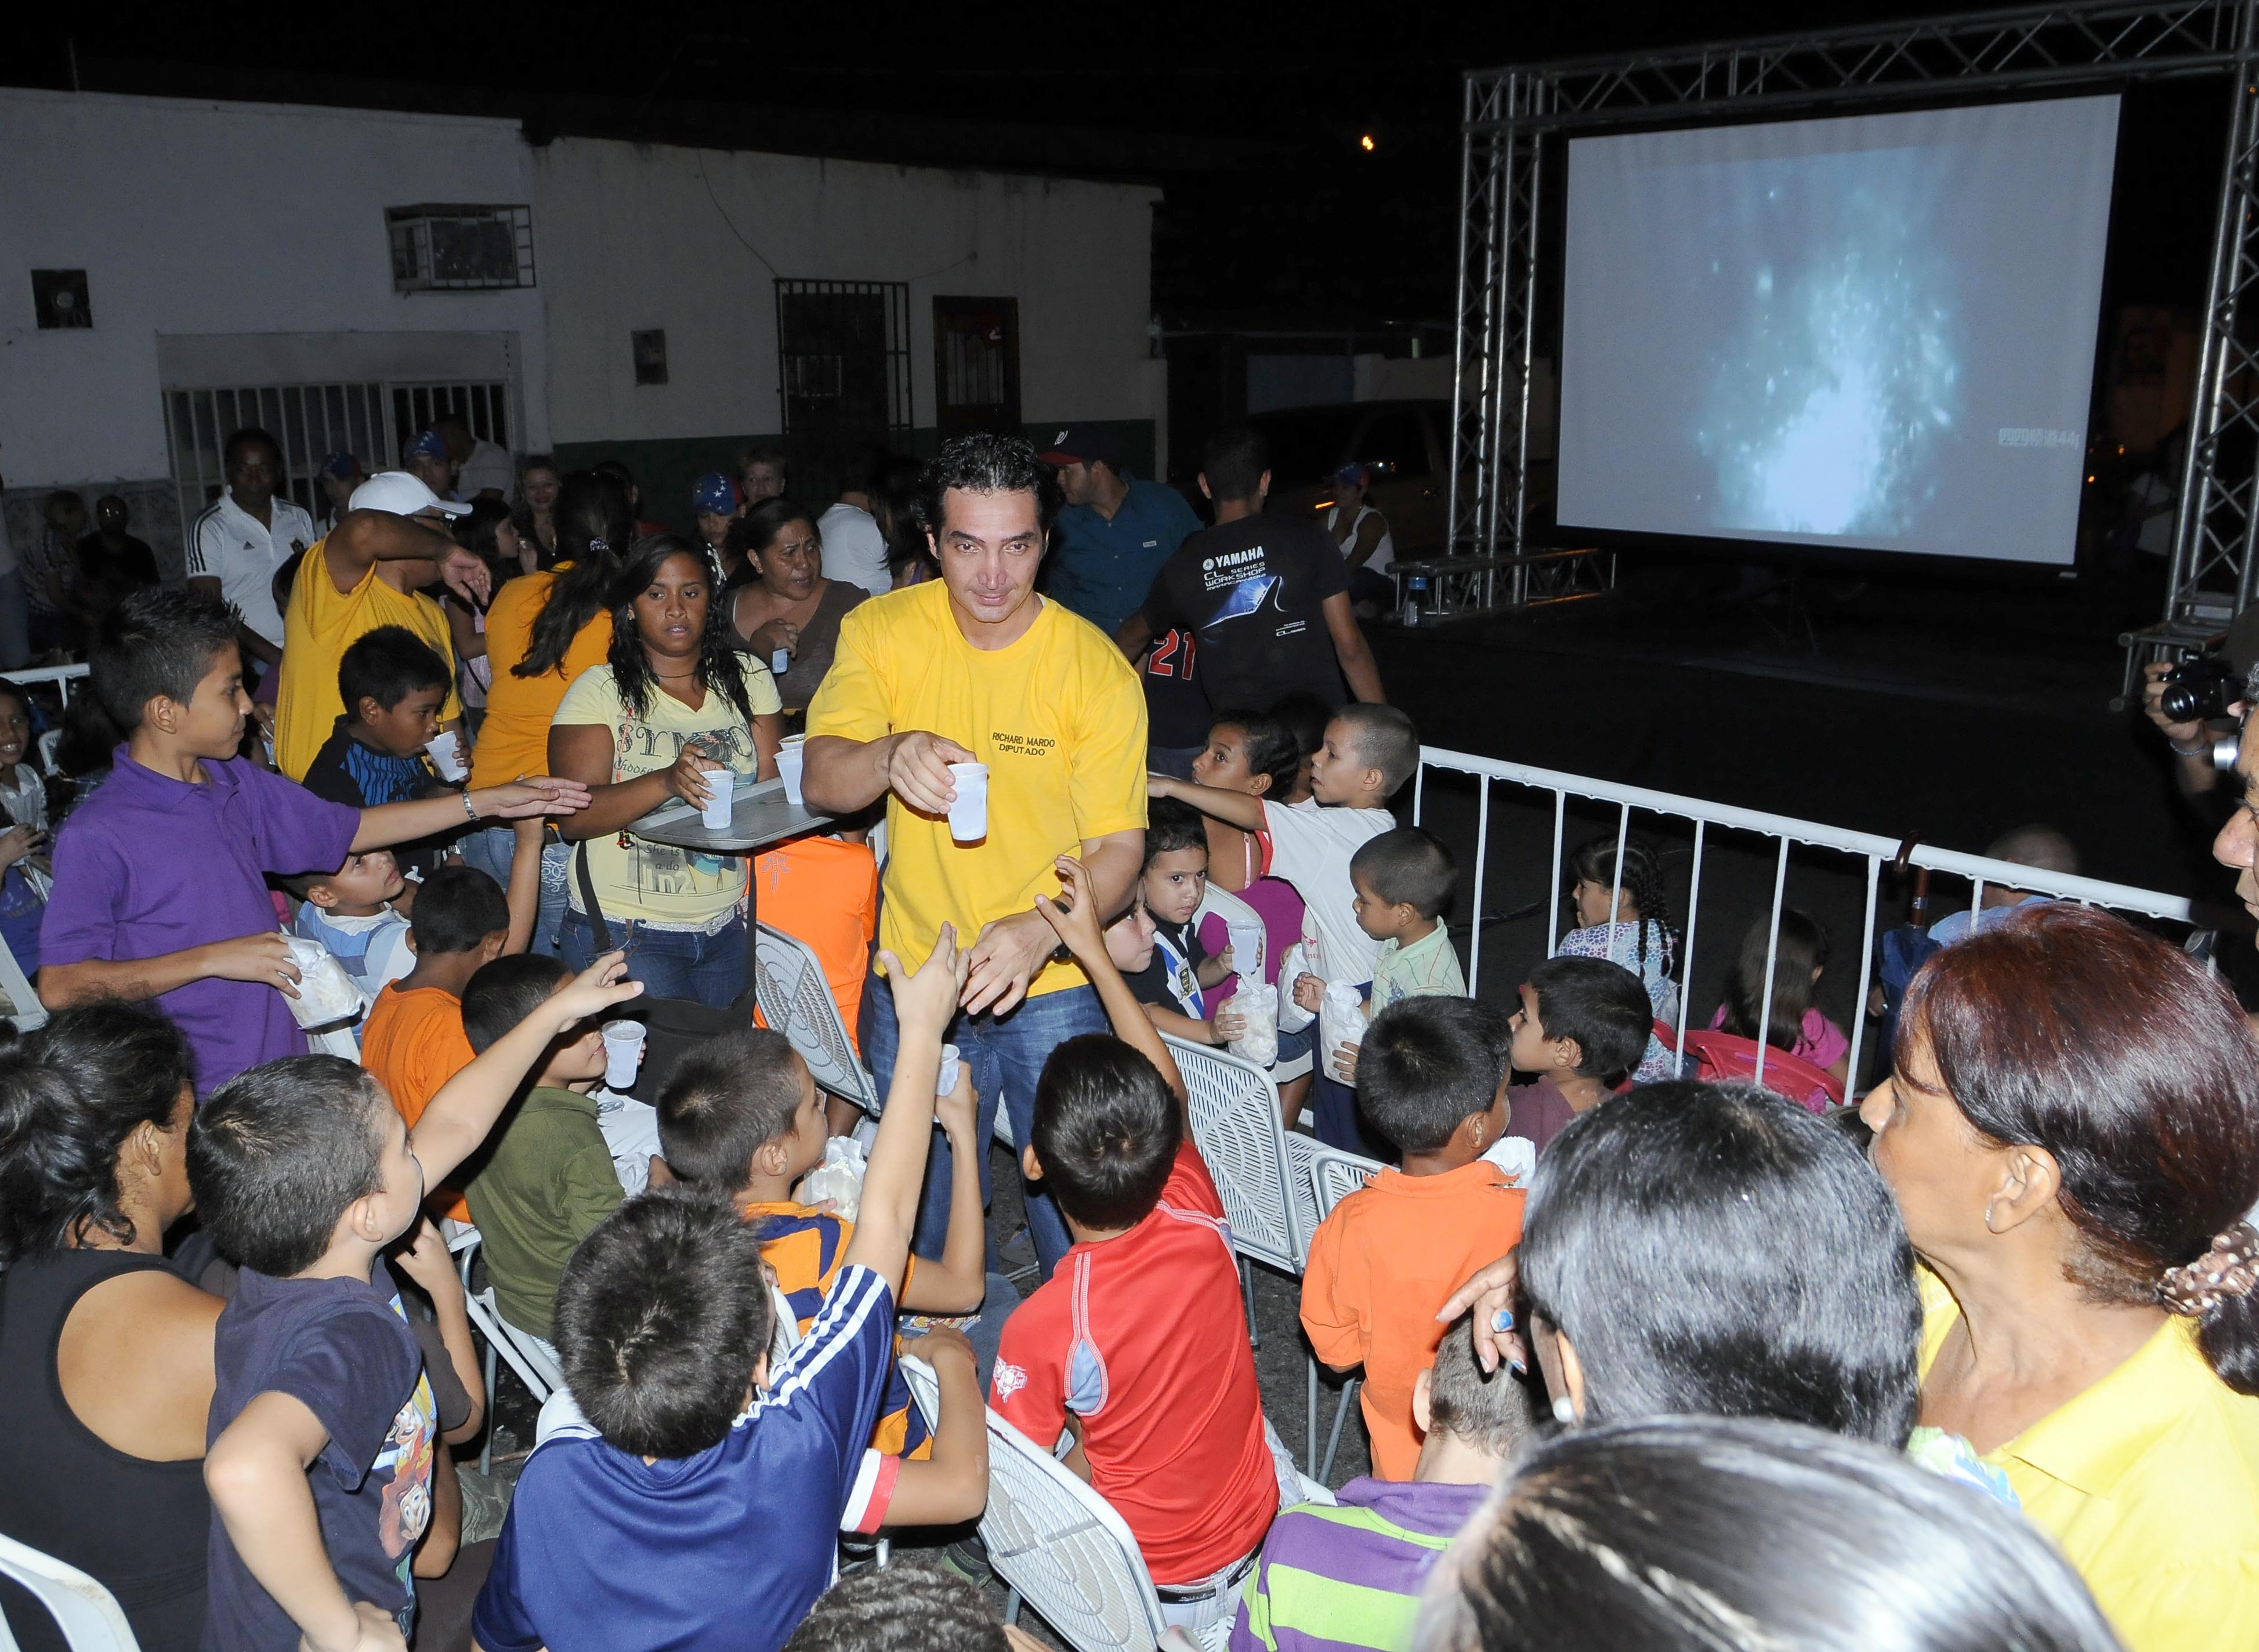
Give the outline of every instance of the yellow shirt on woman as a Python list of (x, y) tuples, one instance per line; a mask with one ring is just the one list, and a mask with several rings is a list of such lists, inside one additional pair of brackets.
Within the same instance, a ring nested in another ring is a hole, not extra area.
[[(2213, 1372), (2197, 1343), (2195, 1321), (2175, 1315), (2117, 1370), (1984, 1458), (2005, 1473), (2027, 1518), (2049, 1535), (2084, 1578), (2129, 1652), (2213, 1652), (2259, 1647), (2259, 1398), (2238, 1395)], [(1924, 1378), (1960, 1311), (1943, 1283), (1922, 1271), (1925, 1314), (1921, 1366)]]

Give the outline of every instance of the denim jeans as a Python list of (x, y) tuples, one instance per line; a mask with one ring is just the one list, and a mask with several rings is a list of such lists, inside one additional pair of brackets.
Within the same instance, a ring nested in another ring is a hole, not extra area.
[[(628, 978), (643, 983), (647, 996), (689, 999), (718, 1009), (730, 1006), (745, 987), (745, 929), (741, 916), (712, 935), (660, 929), (607, 915), (613, 948), (625, 950)], [(575, 971), (586, 969), (597, 955), (592, 925), (585, 915), (567, 909), (560, 929), (560, 957)]]
[[(1049, 1051), (1071, 1036), (1108, 1029), (1094, 990), (1086, 986), (1028, 998), (1006, 1016), (958, 1015), (944, 1036), (969, 1065), (975, 1090), (981, 1193), (985, 1208), (990, 1192), (989, 1147), (993, 1136), (996, 1097), (1001, 1093), (1015, 1143), (1023, 1146), (1030, 1138), (1036, 1086)], [(867, 978), (859, 1022), (863, 1056), (878, 1085), (882, 1101), (891, 1080), (899, 1037), (889, 985), (874, 972)], [(943, 1253), (951, 1204), (951, 1155), (944, 1136), (937, 1133), (933, 1139), (913, 1244), (916, 1255), (937, 1260)], [(1072, 1241), (1051, 1198), (1023, 1181), (1028, 1224), (1043, 1278), (1046, 1280)]]
[[(538, 913), (529, 951), (555, 956), (561, 922), (568, 905), (567, 883), (572, 846), (552, 841), (545, 844)], [(487, 872), (507, 892), (516, 837), (509, 827), (491, 827), (467, 833), (458, 844), (465, 863)]]

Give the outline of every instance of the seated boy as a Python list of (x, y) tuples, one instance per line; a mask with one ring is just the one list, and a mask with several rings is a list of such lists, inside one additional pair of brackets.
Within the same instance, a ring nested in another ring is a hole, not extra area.
[[(341, 656), (337, 681), (345, 710), (303, 775), (303, 784), (318, 796), (357, 808), (425, 798), (442, 789), (424, 750), (438, 730), (438, 712), (452, 687), (448, 665), (430, 645), (403, 626), (381, 626), (361, 636)], [(402, 847), (401, 867), (420, 879), (438, 865), (445, 852), (445, 837)]]
[(391, 904), (406, 888), (393, 851), (380, 849), (348, 855), (341, 869), (333, 872), (296, 874), (280, 879), (286, 890), (301, 902), (291, 929), (294, 934), (316, 942), (335, 958), (360, 993), (364, 1013), (385, 986), (409, 973), (415, 963), (409, 917)]
[[(1451, 899), (1457, 872), (1448, 849), (1430, 834), (1416, 828), (1398, 828), (1365, 843), (1350, 858), (1350, 876), (1356, 893), (1356, 917), (1362, 930), (1380, 943), (1367, 1010), (1367, 1022), (1400, 999), (1414, 996), (1468, 996), (1464, 976), (1440, 915)], [(1334, 1075), (1344, 1082), (1355, 1082), (1358, 1046), (1350, 1043), (1332, 1053)], [(1297, 985), (1297, 1001), (1315, 1013), (1323, 986), (1307, 975)]]
[[(1370, 990), (1379, 944), (1358, 924), (1349, 863), (1357, 848), (1395, 826), (1385, 802), (1417, 769), (1420, 747), (1416, 731), (1406, 713), (1386, 705), (1359, 703), (1346, 707), (1332, 718), (1311, 766), (1312, 795), (1321, 807), (1306, 809), (1237, 792), (1151, 776), (1151, 794), (1188, 801), (1204, 814), (1258, 834), (1263, 851), (1262, 872), (1291, 883), (1306, 904), (1304, 943), (1311, 972), (1322, 983), (1339, 982)], [(1321, 1065), (1313, 1082), (1312, 1116), (1319, 1139), (1350, 1150), (1373, 1150), (1362, 1133), (1354, 1092)]]
[[(658, 1101), (660, 1153), (671, 1173), (687, 1186), (723, 1197), (759, 1229), (762, 1251), (803, 1335), (819, 1314), (853, 1236), (854, 1222), (798, 1200), (801, 1179), (823, 1161), (827, 1135), (825, 1100), (802, 1059), (777, 1032), (748, 1027), (721, 1035), (685, 1057), (669, 1076)], [(986, 1234), (973, 1143), (974, 1100), (969, 1065), (960, 1065), (957, 1090), (937, 1105), (938, 1120), (953, 1150), (951, 1215), (943, 1256), (937, 1261), (912, 1258), (907, 1265), (899, 1305), (906, 1312), (954, 1315), (978, 1313), (989, 1286), (985, 1268)], [(927, 1428), (898, 1374), (890, 1384), (871, 1443), (884, 1454), (923, 1458), (930, 1455)], [(999, 1310), (1017, 1300), (1008, 1282), (1000, 1281)]]
[[(604, 1074), (606, 1059), (600, 1027), (587, 1022), (566, 1029), (537, 1061), (526, 1088), (487, 1143), (465, 1190), (502, 1318), (541, 1344), (554, 1363), (550, 1340), (553, 1300), (566, 1263), (577, 1245), (620, 1205), (624, 1193), (589, 1093)], [(471, 978), (461, 996), (460, 1024), (471, 1050), (483, 1053), (570, 984), (573, 972), (553, 957), (521, 954), (493, 960)]]
[(1229, 1042), (1229, 1033), (1221, 1033), (1204, 1000), (1204, 991), (1218, 986), (1232, 968), (1229, 951), (1215, 958), (1207, 957), (1196, 931), (1196, 914), (1206, 892), (1208, 852), (1203, 816), (1187, 804), (1165, 798), (1151, 802), (1144, 843), (1144, 860), (1134, 901), (1150, 915), (1153, 943), (1144, 967), (1125, 975), (1132, 993), (1160, 1030), (1199, 1043), (1215, 1044)]
[(1299, 1652), (1307, 1648), (1343, 1646), (1390, 1652), (1410, 1646), (1426, 1575), (1461, 1528), (1472, 1519), (1532, 1433), (1533, 1405), (1529, 1385), (1501, 1368), (1486, 1376), (1477, 1360), (1464, 1316), (1445, 1329), (1432, 1366), (1418, 1373), (1412, 1399), (1413, 1420), (1424, 1437), (1410, 1482), (1360, 1478), (1340, 1489), (1334, 1505), (1302, 1504), (1283, 1510), (1272, 1529), (1231, 1631), (1230, 1652)]
[(110, 778), (67, 820), (55, 842), (55, 887), (42, 924), (41, 1001), (51, 1009), (104, 996), (157, 1000), (195, 1050), (200, 1097), (259, 1063), (306, 1051), (307, 1043), (286, 1000), (297, 979), (264, 877), (341, 867), (350, 854), (430, 836), (460, 819), (514, 818), (572, 812), (588, 805), (587, 787), (549, 778), (358, 810), (330, 802), (237, 755), (249, 712), (232, 609), (195, 595), (160, 589), (134, 592), (104, 617), (92, 655), (91, 688), (127, 740)]
[(1220, 1198), (1187, 1129), (1183, 1081), (1164, 1043), (1110, 959), (1081, 866), (1060, 858), (1061, 901), (1037, 904), (1095, 987), (1116, 1034), (1069, 1038), (1050, 1055), (1038, 1083), (1023, 1168), (1053, 1193), (1075, 1242), (1052, 1275), (1008, 1320), (992, 1382), (994, 1408), (1046, 1451), (1068, 1429), (1076, 1442), (1065, 1462), (1112, 1504), (1134, 1534), (1170, 1620), (1192, 1630), (1228, 1619), (1280, 1499), (1280, 1478), (1262, 1412), (1236, 1269)]
[(1539, 1075), (1535, 1082), (1509, 1091), (1513, 1135), (1529, 1139), (1539, 1153), (1576, 1114), (1608, 1098), (1637, 1065), (1653, 1032), (1652, 1006), (1641, 982), (1630, 971), (1606, 959), (1560, 956), (1537, 964), (1519, 990), (1521, 1008), (1510, 1017), (1512, 1068)]
[(1467, 1276), (1519, 1242), (1525, 1195), (1481, 1156), (1504, 1135), (1507, 1123), (1507, 1037), (1497, 1013), (1472, 999), (1422, 997), (1401, 1000), (1378, 1016), (1362, 1043), (1358, 1095), (1373, 1130), (1401, 1152), (1401, 1169), (1382, 1169), (1369, 1185), (1340, 1201), (1314, 1235), (1301, 1289), (1301, 1320), (1317, 1357), (1338, 1371), (1365, 1366), (1360, 1398), (1377, 1478), (1409, 1479), (1421, 1448), (1411, 1410), (1415, 1378), (1429, 1364), (1443, 1328), (1434, 1317)]
[(878, 958), (893, 987), (901, 1045), (871, 1156), (856, 1228), (823, 1308), (789, 1356), (772, 1366), (773, 1300), (757, 1231), (723, 1199), (692, 1189), (660, 1189), (629, 1200), (574, 1254), (556, 1298), (555, 1338), (567, 1384), (545, 1406), (542, 1439), (523, 1470), (474, 1620), (474, 1641), (486, 1652), (613, 1652), (624, 1640), (694, 1652), (775, 1652), (834, 1575), (838, 1524), (851, 1503), (867, 1498), (868, 1445), (893, 1360), (893, 1325), (933, 1122), (942, 1037), (968, 971), (945, 923), (933, 953), (914, 976), (887, 950)]
[[(484, 872), (460, 865), (439, 867), (429, 877), (409, 924), (414, 968), (380, 991), (361, 1029), (360, 1062), (383, 1086), (411, 1129), (433, 1095), (475, 1055), (464, 1033), (460, 999), (467, 981), (484, 965), (524, 943), (515, 921), (522, 915), (530, 927), (534, 895), (529, 893), (521, 915)], [(436, 1213), (466, 1223), (472, 1219), (459, 1188), (434, 1186), (429, 1203)]]
[(205, 1233), (243, 1271), (214, 1330), (215, 1386), (203, 1472), (214, 1508), (204, 1647), (245, 1652), (399, 1645), (414, 1626), (413, 1552), (431, 1516), (436, 1412), (417, 1343), (380, 1259), (418, 1219), (425, 1178), (442, 1178), (486, 1136), (530, 1067), (561, 1029), (641, 992), (611, 953), (451, 1082), (429, 1107), (413, 1138), (375, 1080), (336, 1057), (306, 1056), (267, 1064), (222, 1086), (198, 1113), (187, 1142), (188, 1173)]

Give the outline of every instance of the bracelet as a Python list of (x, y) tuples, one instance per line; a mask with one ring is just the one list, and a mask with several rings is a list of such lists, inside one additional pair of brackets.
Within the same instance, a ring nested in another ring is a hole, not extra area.
[(467, 815), (472, 822), (476, 822), (480, 818), (469, 791), (467, 789), (460, 794)]
[(2186, 758), (2210, 757), (2213, 747), (2207, 743), (2199, 742), (2194, 748), (2183, 746), (2168, 737), (2168, 747), (2177, 755)]

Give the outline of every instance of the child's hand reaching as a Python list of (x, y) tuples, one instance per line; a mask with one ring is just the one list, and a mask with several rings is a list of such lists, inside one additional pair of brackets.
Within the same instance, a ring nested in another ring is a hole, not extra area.
[(898, 1026), (905, 1041), (915, 1033), (938, 1042), (958, 1008), (958, 998), (969, 972), (969, 958), (958, 950), (953, 924), (943, 923), (931, 954), (914, 974), (892, 951), (882, 948), (878, 955), (882, 972), (891, 986)]
[(972, 1079), (970, 1063), (960, 1059), (955, 1087), (937, 1103), (937, 1120), (945, 1133), (954, 1151), (971, 1150), (977, 1143), (977, 1099)]
[(1246, 1030), (1244, 1015), (1234, 1001), (1220, 1006), (1210, 1022), (1214, 1043), (1227, 1044), (1241, 1037)]
[(310, 1633), (303, 1634), (301, 1641), (302, 1652), (407, 1652), (405, 1641), (391, 1614), (366, 1601), (353, 1601), (353, 1639), (317, 1639)]
[(0, 868), (36, 855), (47, 845), (47, 834), (32, 826), (18, 824), (0, 836)]
[(420, 1217), (408, 1242), (394, 1257), (399, 1269), (437, 1303), (461, 1298), (463, 1285), (442, 1235), (428, 1216)]
[(1037, 897), (1034, 906), (1075, 958), (1085, 965), (1105, 950), (1101, 927), (1095, 901), (1090, 897), (1088, 878), (1086, 870), (1075, 858), (1061, 855), (1053, 863), (1062, 887), (1058, 898)]
[(1322, 1006), (1325, 983), (1321, 978), (1306, 972), (1296, 977), (1293, 989), (1293, 1000), (1299, 1007), (1313, 1014), (1318, 1013)]
[(559, 1032), (643, 993), (643, 983), (625, 979), (625, 953), (618, 950), (600, 956), (589, 967), (545, 1002), (543, 1008)]
[(1184, 783), (1171, 776), (1149, 773), (1148, 779), (1149, 797), (1155, 798), (1179, 797)]

